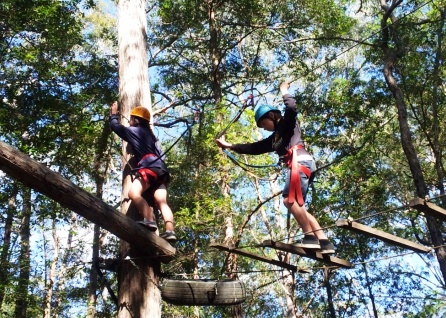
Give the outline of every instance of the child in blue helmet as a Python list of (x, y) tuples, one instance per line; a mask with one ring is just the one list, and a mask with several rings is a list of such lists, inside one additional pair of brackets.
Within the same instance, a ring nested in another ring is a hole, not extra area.
[(125, 127), (119, 123), (118, 107), (118, 103), (114, 102), (111, 106), (110, 111), (110, 128), (121, 138), (129, 143), (132, 147), (133, 153), (138, 163), (136, 176), (131, 185), (128, 195), (144, 218), (140, 223), (152, 231), (157, 231), (157, 225), (152, 210), (142, 194), (150, 188), (153, 194), (153, 197), (161, 212), (165, 223), (165, 232), (159, 236), (172, 243), (176, 241), (173, 214), (167, 202), (167, 192), (166, 185), (169, 180), (169, 173), (166, 165), (163, 160), (165, 156), (150, 126), (150, 113), (148, 109), (142, 106), (137, 106), (131, 111), (130, 118), (130, 127)]
[(295, 100), (289, 93), (289, 83), (285, 82), (280, 85), (280, 89), (286, 108), (283, 116), (278, 109), (268, 105), (262, 105), (258, 107), (255, 113), (255, 119), (258, 127), (274, 132), (268, 137), (257, 142), (241, 144), (232, 144), (225, 141), (223, 136), (215, 141), (222, 148), (227, 148), (242, 154), (247, 154), (256, 155), (275, 151), (280, 157), (283, 162), (288, 164), (289, 169), (283, 193), (283, 203), (295, 218), (304, 233), (304, 237), (301, 243), (296, 244), (296, 246), (309, 249), (320, 249), (322, 254), (331, 254), (335, 252), (334, 246), (328, 239), (314, 216), (307, 212), (304, 202), (308, 189), (309, 185), (313, 180), (316, 167), (313, 157), (305, 150), (301, 136), (301, 131), (299, 123), (296, 119), (297, 115), (297, 109)]

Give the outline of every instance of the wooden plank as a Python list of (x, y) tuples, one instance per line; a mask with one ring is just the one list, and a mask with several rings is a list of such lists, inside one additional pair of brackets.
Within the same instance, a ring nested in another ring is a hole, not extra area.
[(296, 266), (283, 262), (269, 258), (259, 255), (245, 251), (244, 250), (233, 247), (228, 246), (224, 244), (212, 243), (208, 246), (210, 247), (236, 254), (257, 260), (264, 262), (284, 268), (285, 268), (292, 271), (298, 271), (298, 268)]
[(374, 237), (380, 240), (388, 243), (394, 245), (417, 252), (422, 253), (427, 253), (431, 250), (430, 248), (406, 239), (404, 239), (377, 229), (361, 224), (357, 222), (345, 220), (338, 220), (336, 223), (337, 226), (343, 228), (359, 233)]
[(309, 258), (314, 260), (321, 261), (328, 264), (345, 268), (352, 268), (353, 264), (345, 260), (340, 259), (332, 256), (315, 251), (307, 250), (301, 248), (293, 245), (280, 242), (276, 242), (271, 240), (265, 240), (262, 245), (265, 247), (268, 247), (299, 255), (305, 257)]
[(163, 239), (154, 233), (144, 228), (129, 217), (119, 212), (98, 198), (74, 184), (57, 173), (51, 170), (44, 165), (32, 159), (28, 156), (3, 142), (0, 141), (0, 169), (11, 177), (20, 181), (27, 186), (36, 190), (83, 217), (107, 230), (123, 240), (138, 248), (142, 252), (151, 256), (159, 256), (162, 262), (167, 262), (172, 259), (176, 252), (176, 249)]
[(420, 198), (416, 198), (409, 201), (409, 207), (413, 208), (428, 215), (430, 215), (434, 217), (443, 221), (446, 221), (446, 210), (422, 199)]

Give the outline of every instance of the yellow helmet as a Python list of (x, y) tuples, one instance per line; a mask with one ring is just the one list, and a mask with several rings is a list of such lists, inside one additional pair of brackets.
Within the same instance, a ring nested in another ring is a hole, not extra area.
[(139, 117), (146, 120), (150, 122), (151, 115), (148, 109), (142, 106), (137, 106), (131, 111), (130, 115), (132, 116)]

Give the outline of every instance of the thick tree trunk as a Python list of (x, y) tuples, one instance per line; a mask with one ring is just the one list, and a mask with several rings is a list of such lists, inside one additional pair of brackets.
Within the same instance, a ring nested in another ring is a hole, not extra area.
[[(148, 73), (147, 42), (147, 30), (146, 1), (140, 0), (118, 0), (118, 7), (119, 83), (120, 106), (123, 117), (129, 119), (131, 109), (140, 105), (147, 107), (152, 114)], [(118, 318), (161, 317), (161, 296), (158, 286), (160, 271), (160, 263), (143, 257), (140, 252), (132, 250), (127, 242), (122, 241), (120, 248), (121, 261), (118, 271), (118, 301), (119, 305), (118, 312)], [(123, 182), (121, 208), (122, 213), (134, 219), (141, 219), (140, 213), (130, 203), (127, 195), (131, 185), (130, 170), (137, 166), (130, 158), (126, 143), (123, 143)], [(129, 124), (125, 120), (124, 125)]]
[(118, 0), (118, 38), (119, 52), (118, 56), (119, 70), (119, 89), (121, 109), (121, 114), (128, 115), (130, 110), (139, 105), (147, 107), (151, 112), (151, 102), (148, 72), (147, 39), (147, 28), (146, 1), (142, 0)]
[(30, 273), (31, 268), (30, 265), (30, 233), (31, 205), (31, 189), (24, 189), (22, 197), (23, 201), (22, 221), (21, 225), (20, 236), (21, 241), (20, 243), (21, 249), (19, 259), (19, 278), (16, 291), (15, 304), (15, 317), (27, 317), (28, 299), (28, 292)]

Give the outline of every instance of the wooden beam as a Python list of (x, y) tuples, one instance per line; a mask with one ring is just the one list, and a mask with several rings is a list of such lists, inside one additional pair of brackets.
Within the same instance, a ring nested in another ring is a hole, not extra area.
[(409, 201), (409, 207), (413, 208), (428, 215), (430, 215), (440, 220), (445, 221), (446, 221), (446, 210), (422, 199), (420, 198), (415, 198)]
[(112, 233), (118, 237), (136, 247), (144, 253), (154, 257), (160, 257), (160, 261), (167, 262), (175, 255), (175, 249), (166, 241), (154, 233), (149, 231), (138, 224), (130, 218), (117, 211), (98, 198), (77, 186), (57, 173), (3, 142), (0, 141), (0, 169), (11, 177), (18, 180), (27, 186), (47, 196), (67, 208), (75, 212)]
[(315, 251), (307, 250), (303, 249), (292, 244), (288, 244), (280, 242), (269, 240), (265, 240), (262, 245), (265, 247), (268, 247), (288, 252), (319, 261), (321, 261), (328, 264), (345, 268), (352, 268), (353, 264), (345, 260), (340, 259), (332, 256)]
[(427, 247), (420, 244), (415, 243), (409, 240), (401, 238), (391, 234), (385, 232), (353, 221), (343, 220), (339, 220), (335, 223), (338, 227), (343, 228), (359, 233), (374, 237), (380, 240), (388, 243), (394, 245), (407, 249), (420, 253), (428, 253), (431, 249)]
[(236, 254), (250, 258), (264, 262), (284, 268), (285, 268), (292, 271), (298, 271), (298, 268), (296, 266), (283, 262), (269, 258), (259, 255), (245, 251), (244, 250), (233, 247), (228, 246), (224, 244), (214, 243), (212, 243), (208, 246), (210, 247), (225, 251), (227, 252)]

